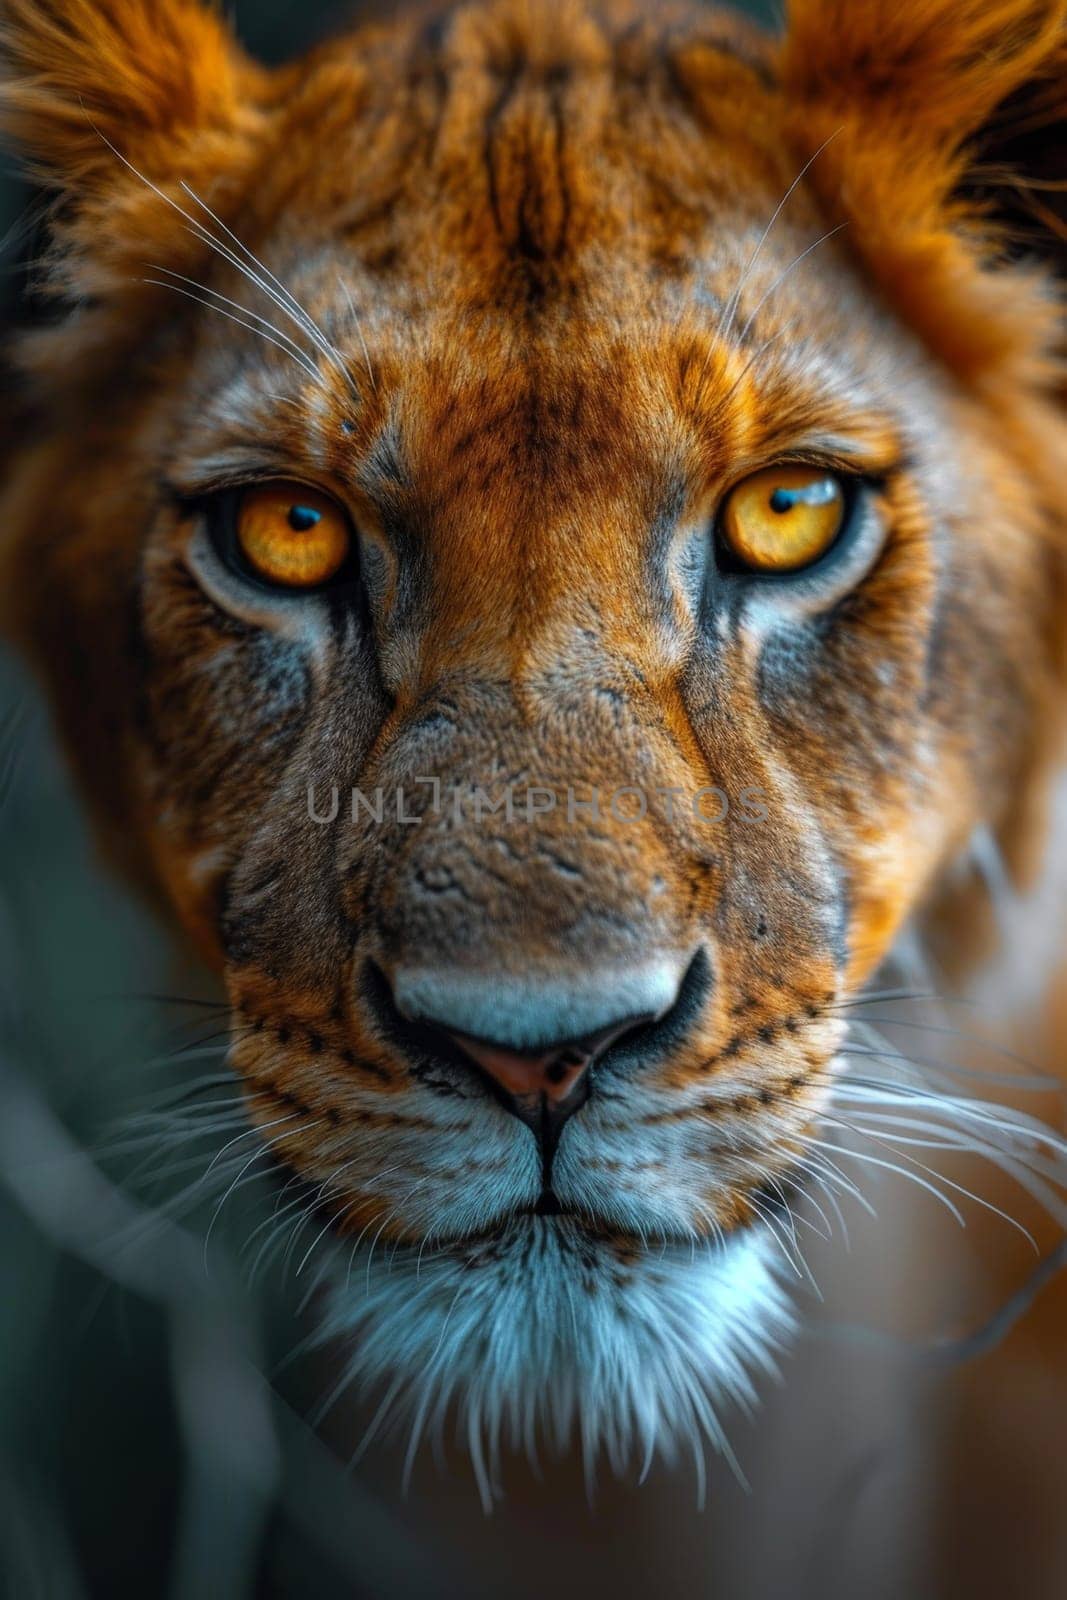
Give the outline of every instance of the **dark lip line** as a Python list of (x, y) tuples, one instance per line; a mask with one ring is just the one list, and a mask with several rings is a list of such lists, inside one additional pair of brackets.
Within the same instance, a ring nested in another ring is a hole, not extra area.
[[(558, 1225), (578, 1233), (589, 1245), (610, 1246), (647, 1256), (674, 1249), (691, 1251), (694, 1245), (706, 1242), (720, 1249), (731, 1240), (768, 1226), (765, 1216), (756, 1214), (720, 1234), (708, 1233), (695, 1241), (693, 1235), (680, 1231), (650, 1231), (640, 1234), (629, 1228), (612, 1225), (605, 1220), (595, 1222), (586, 1214), (572, 1207), (562, 1207), (558, 1213), (544, 1213), (538, 1209), (540, 1201), (531, 1206), (515, 1209), (486, 1229), (460, 1236), (434, 1238), (433, 1253), (448, 1254), (476, 1253), (479, 1248), (499, 1241), (518, 1224), (534, 1222), (549, 1226)], [(421, 1248), (417, 1241), (408, 1241), (410, 1249)]]
[[(427, 1252), (427, 1239), (402, 1237), (394, 1243), (397, 1250), (417, 1251), (420, 1259), (444, 1254), (471, 1258), (482, 1248), (499, 1242), (516, 1226), (533, 1223), (566, 1228), (579, 1234), (584, 1242), (597, 1246), (610, 1246), (645, 1256), (672, 1248), (692, 1250), (694, 1237), (680, 1230), (637, 1233), (631, 1228), (615, 1226), (603, 1218), (594, 1219), (576, 1207), (565, 1205), (552, 1195), (559, 1209), (542, 1209), (545, 1192), (527, 1206), (515, 1207), (478, 1231), (449, 1236), (434, 1235), (432, 1246)], [(791, 1200), (804, 1194), (803, 1170), (789, 1168), (773, 1188), (761, 1187), (750, 1191), (759, 1200), (761, 1209), (721, 1234), (707, 1233), (706, 1241), (725, 1248), (731, 1240), (753, 1231), (769, 1228), (768, 1211), (775, 1217), (784, 1213)], [(295, 1179), (311, 1197), (321, 1187), (294, 1167), (278, 1150), (262, 1147), (271, 1167), (290, 1184)], [(338, 1220), (323, 1203), (311, 1199), (309, 1210), (322, 1218), (334, 1239), (347, 1243), (347, 1236), (338, 1226)]]
[[(511, 1228), (535, 1219), (540, 1223), (557, 1224), (577, 1230), (591, 1243), (610, 1243), (644, 1252), (657, 1246), (690, 1245), (692, 1240), (682, 1233), (638, 1234), (630, 1230), (614, 1227), (604, 1219), (595, 1220), (577, 1208), (563, 1205), (553, 1193), (558, 1210), (540, 1209), (546, 1194), (543, 1190), (536, 1200), (525, 1206), (518, 1206), (495, 1218), (485, 1228), (459, 1235), (434, 1235), (431, 1254), (471, 1252), (501, 1239)], [(338, 1219), (321, 1200), (314, 1199), (322, 1186), (301, 1172), (278, 1148), (263, 1145), (261, 1152), (278, 1179), (290, 1184), (295, 1181), (308, 1196), (310, 1212), (322, 1219), (335, 1239), (345, 1241), (347, 1236), (338, 1226)], [(426, 1239), (403, 1237), (396, 1242), (398, 1247), (423, 1252)]]
[[(514, 1224), (535, 1219), (546, 1219), (577, 1230), (590, 1244), (609, 1245), (634, 1251), (642, 1256), (673, 1248), (691, 1250), (694, 1244), (693, 1235), (680, 1230), (654, 1230), (639, 1234), (630, 1228), (616, 1226), (603, 1219), (594, 1220), (580, 1209), (565, 1205), (552, 1193), (559, 1210), (541, 1210), (544, 1193), (528, 1207), (516, 1208), (481, 1231), (451, 1238), (437, 1237), (434, 1242), (435, 1251), (460, 1253), (466, 1246), (472, 1250), (500, 1239)], [(774, 1185), (760, 1185), (746, 1192), (741, 1198), (758, 1200), (759, 1211), (752, 1206), (748, 1217), (726, 1229), (708, 1233), (696, 1243), (707, 1242), (724, 1249), (733, 1240), (754, 1232), (770, 1230), (773, 1221), (785, 1216), (791, 1204), (805, 1195), (806, 1187), (804, 1168), (788, 1167)]]

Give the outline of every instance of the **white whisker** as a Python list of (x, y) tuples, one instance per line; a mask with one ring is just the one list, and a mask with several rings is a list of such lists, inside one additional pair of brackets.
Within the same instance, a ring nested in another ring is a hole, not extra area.
[[(245, 256), (264, 292), (269, 293), (268, 284), (278, 293), (271, 296), (303, 329), (338, 372), (356, 400), (360, 400), (361, 396), (340, 353), (326, 337), (320, 327), (290, 291), (191, 188), (186, 181), (181, 180), (180, 186), (195, 204), (201, 208)], [(204, 234), (210, 239), (210, 235), (205, 229)]]
[(818, 158), (841, 130), (837, 129), (826, 139), (806, 162), (783, 195), (761, 235), (725, 307), (719, 335), (724, 340), (729, 336), (746, 283), (766, 242), (788, 202)]
[(377, 392), (377, 386), (369, 352), (363, 332), (362, 325), (356, 310), (347, 282), (339, 275), (338, 281), (345, 298), (362, 350), (365, 364), (372, 391)]
[(795, 268), (799, 265), (818, 248), (842, 231), (848, 224), (842, 223), (827, 231), (794, 257), (787, 267), (782, 271), (759, 300), (746, 320), (738, 337), (738, 343), (744, 346), (754, 323), (760, 311), (789, 277)]
[(321, 376), (308, 359), (299, 353), (296, 345), (290, 347), (255, 325), (207, 299), (164, 280), (145, 277), (141, 281), (146, 284), (166, 289), (185, 297), (246, 329), (291, 357), (317, 382), (321, 382)]
[(271, 343), (297, 358), (317, 383), (321, 383), (321, 374), (307, 351), (269, 319), (208, 285), (160, 265), (150, 264), (149, 270), (163, 275), (168, 281), (161, 284), (158, 279), (147, 278), (142, 281), (161, 287), (176, 287), (181, 283), (200, 294), (189, 293), (189, 298), (196, 300), (208, 309), (219, 310), (223, 307), (230, 307), (235, 314), (232, 319), (253, 332), (258, 332)]

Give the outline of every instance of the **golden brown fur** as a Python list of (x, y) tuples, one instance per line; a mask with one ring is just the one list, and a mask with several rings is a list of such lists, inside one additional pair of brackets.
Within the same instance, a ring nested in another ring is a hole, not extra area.
[[(229, 985), (253, 1116), (291, 1118), (274, 1151), (328, 1193), (338, 1226), (410, 1242), (484, 1240), (537, 1197), (528, 1129), (401, 1039), (375, 982), (419, 963), (518, 983), (667, 953), (690, 964), (689, 1011), (648, 1060), (606, 1066), (559, 1147), (560, 1194), (591, 1243), (624, 1263), (642, 1239), (701, 1239), (745, 1225), (794, 1166), (826, 1098), (842, 1035), (841, 1008), (883, 960), (907, 919), (932, 906), (979, 828), (1016, 853), (1060, 749), (1064, 681), (1062, 306), (1055, 292), (1056, 206), (1039, 208), (1023, 259), (1008, 259), (1004, 219), (1020, 209), (998, 160), (1001, 107), (1050, 127), (1063, 115), (1064, 5), (1036, 0), (795, 0), (783, 45), (716, 13), (497, 0), (363, 30), (272, 76), (245, 60), (212, 11), (182, 0), (6, 0), (4, 124), (57, 199), (49, 274), (68, 311), (18, 348), (27, 404), (2, 508), (5, 623), (39, 668), (108, 850), (176, 913)], [(286, 599), (281, 610), (227, 588), (196, 541), (204, 497), (230, 482), (301, 479), (338, 497), (359, 531), (364, 591), (344, 612)], [(760, 589), (716, 573), (710, 534), (723, 494), (748, 472), (783, 459), (811, 461), (869, 485), (870, 559), (830, 588)], [(689, 812), (455, 822), (448, 812), (322, 828), (307, 817), (306, 790), (408, 790), (428, 772), (469, 791), (507, 776), (548, 788), (759, 789), (767, 822), (709, 828)]]

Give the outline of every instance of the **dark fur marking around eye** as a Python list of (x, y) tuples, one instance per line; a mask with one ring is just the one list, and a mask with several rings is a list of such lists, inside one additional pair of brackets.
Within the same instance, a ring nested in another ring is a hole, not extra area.
[(404, 462), (400, 438), (395, 425), (389, 424), (382, 431), (371, 450), (359, 476), (361, 484), (369, 491), (375, 489), (380, 491), (388, 489), (410, 491), (412, 486), (411, 476)]

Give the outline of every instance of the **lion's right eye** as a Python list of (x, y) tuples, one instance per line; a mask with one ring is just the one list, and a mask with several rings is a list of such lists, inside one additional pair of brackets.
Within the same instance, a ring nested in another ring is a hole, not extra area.
[(296, 482), (281, 480), (242, 489), (230, 505), (232, 546), (255, 577), (282, 588), (306, 590), (322, 587), (338, 575), (349, 560), (353, 542), (351, 523), (342, 507), (327, 495)]

